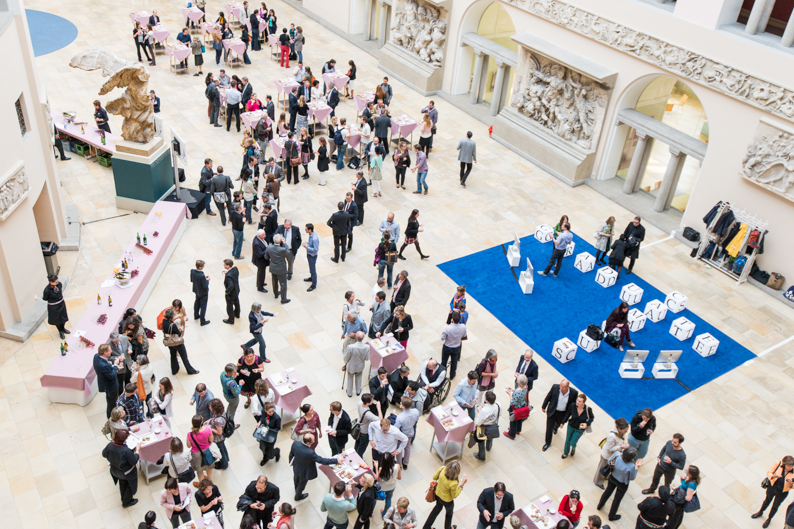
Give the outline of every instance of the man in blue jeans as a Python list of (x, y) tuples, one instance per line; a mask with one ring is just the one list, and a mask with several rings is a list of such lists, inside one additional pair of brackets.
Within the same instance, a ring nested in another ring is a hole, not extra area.
[(314, 226), (311, 222), (305, 225), (305, 231), (308, 235), (308, 241), (303, 243), (303, 247), (306, 249), (308, 265), (310, 272), (310, 277), (303, 280), (306, 282), (310, 282), (311, 284), (307, 291), (310, 292), (316, 289), (317, 281), (316, 265), (319, 249), (319, 237), (314, 231)]
[(422, 148), (418, 143), (414, 147), (416, 155), (416, 162), (415, 167), (411, 169), (413, 172), (417, 172), (417, 191), (413, 192), (415, 194), (422, 194), (424, 187), (424, 194), (428, 194), (428, 187), (425, 181), (428, 171), (427, 157)]
[(556, 261), (556, 266), (552, 275), (556, 278), (560, 270), (567, 246), (572, 242), (572, 235), (570, 232), (570, 224), (566, 222), (562, 226), (562, 231), (553, 239), (554, 249), (548, 264), (544, 271), (538, 273), (541, 275), (546, 276), (550, 271)]
[[(345, 158), (347, 150), (347, 138), (350, 132), (349, 128), (346, 124), (346, 118), (341, 118), (339, 123), (340, 123), (337, 133), (341, 138), (342, 143), (336, 145), (338, 146), (337, 153), (337, 163), (336, 167), (337, 171), (341, 171), (345, 164)], [(336, 136), (334, 139), (336, 143)]]
[(204, 164), (204, 166), (201, 171), (199, 186), (199, 191), (205, 193), (205, 209), (208, 215), (216, 216), (217, 214), (211, 211), (211, 206), (212, 196), (210, 192), (210, 184), (211, 180), (214, 175), (212, 159), (206, 158)]
[(233, 240), (233, 247), (232, 254), (234, 258), (239, 260), (242, 259), (241, 254), (243, 241), (245, 222), (245, 218), (243, 214), (243, 205), (239, 203), (235, 205), (234, 210), (230, 214), (230, 220), (232, 228)]

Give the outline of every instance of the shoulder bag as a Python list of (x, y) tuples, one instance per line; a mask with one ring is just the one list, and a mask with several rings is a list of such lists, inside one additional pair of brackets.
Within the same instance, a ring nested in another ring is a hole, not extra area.
[(296, 149), (295, 148), (296, 144), (294, 141), (290, 144), (289, 151), (289, 155), (290, 159), (289, 160), (290, 166), (295, 167), (301, 165), (301, 158), (296, 152), (295, 154)]
[[(211, 449), (214, 444), (215, 443), (211, 443), (207, 449), (201, 450), (199, 445), (196, 441), (195, 437), (191, 432), (190, 436), (194, 445), (198, 448), (201, 456), (201, 466), (212, 466), (215, 462), (215, 457)], [(214, 449), (218, 450), (216, 445)]]
[(530, 413), (529, 407), (528, 394), (527, 390), (526, 399), (526, 405), (518, 408), (510, 408), (509, 413), (511, 422), (519, 420), (523, 420), (528, 418)]
[(692, 500), (685, 502), (683, 509), (685, 513), (689, 513), (694, 512), (700, 510), (701, 506), (696, 492), (692, 499)]
[(501, 408), (497, 403), (498, 411), (497, 417), (495, 423), (488, 425), (483, 426), (483, 432), (488, 440), (499, 438), (501, 434), (499, 430), (498, 421), (499, 416), (501, 413)]
[(606, 464), (599, 470), (600, 474), (602, 475), (604, 479), (608, 479), (614, 469), (614, 463), (616, 459), (617, 454), (610, 458)]
[(174, 472), (177, 476), (178, 482), (183, 483), (188, 483), (194, 480), (195, 476), (195, 472), (192, 467), (188, 466), (187, 470), (181, 473), (178, 472), (173, 459), (173, 454), (169, 454), (170, 458), (171, 464), (174, 470)]
[(184, 344), (184, 336), (164, 332), (163, 342), (164, 346), (169, 347), (175, 347)]
[[(772, 484), (769, 478), (765, 477), (762, 481), (760, 486), (764, 489), (766, 489), (772, 486)], [(778, 464), (775, 469), (776, 470), (773, 472), (773, 476), (779, 468), (781, 463), (779, 461)]]
[(351, 432), (350, 436), (355, 440), (356, 440), (360, 437), (361, 431), (361, 426), (357, 418), (352, 419), (351, 428)]

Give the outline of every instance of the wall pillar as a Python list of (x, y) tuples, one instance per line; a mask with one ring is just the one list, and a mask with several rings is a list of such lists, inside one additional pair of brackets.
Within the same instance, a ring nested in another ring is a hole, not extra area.
[(483, 74), (484, 53), (480, 51), (475, 50), (475, 60), (474, 71), (472, 76), (470, 98), (469, 103), (473, 105), (477, 104), (479, 100), (480, 87)]
[(388, 4), (382, 2), (380, 11), (379, 30), (379, 48), (385, 45), (387, 37), (387, 14), (390, 8)]
[(363, 35), (363, 40), (367, 41), (371, 40), (372, 33), (374, 6), (374, 2), (377, 0), (365, 0), (365, 23)]
[(632, 194), (635, 190), (636, 185), (635, 185), (638, 178), (647, 143), (647, 136), (635, 129), (635, 133), (638, 139), (630, 164), (626, 177), (622, 192), (625, 194)]
[(791, 17), (790, 17), (783, 35), (781, 41), (781, 45), (785, 47), (791, 47), (794, 43), (794, 14), (793, 12)]
[(777, 0), (767, 0), (766, 6), (762, 13), (757, 32), (761, 33), (765, 32), (767, 26), (773, 9)]
[(745, 30), (747, 34), (753, 35), (758, 32), (767, 4), (774, 4), (774, 0), (755, 0), (754, 4), (747, 22)]
[(671, 146), (670, 151), (671, 156), (657, 196), (653, 208), (654, 212), (661, 212), (665, 210), (668, 202), (669, 195), (674, 192), (673, 186), (677, 180), (676, 176), (680, 174), (681, 168), (686, 157), (686, 155)]
[(482, 71), (479, 80), (478, 93), (477, 100), (477, 104), (482, 103), (486, 91), (486, 87), (488, 66), (490, 60), (490, 56), (486, 54), (483, 54), (483, 60)]
[(502, 98), (504, 81), (506, 76), (506, 71), (509, 66), (503, 63), (501, 64), (497, 62), (498, 68), (497, 68), (491, 105), (489, 114), (492, 116), (496, 116), (500, 111)]

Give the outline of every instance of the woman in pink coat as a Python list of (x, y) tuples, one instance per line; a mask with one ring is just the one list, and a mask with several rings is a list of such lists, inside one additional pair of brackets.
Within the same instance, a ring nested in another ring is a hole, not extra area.
[(191, 516), (189, 506), (192, 497), (191, 490), (187, 484), (178, 482), (176, 478), (168, 477), (165, 484), (165, 490), (161, 491), (160, 505), (166, 510), (166, 514), (174, 528), (191, 520)]

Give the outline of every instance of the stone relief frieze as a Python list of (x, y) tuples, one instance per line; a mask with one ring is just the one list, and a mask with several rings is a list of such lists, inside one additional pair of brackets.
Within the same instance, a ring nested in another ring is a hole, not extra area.
[(774, 84), (682, 47), (635, 30), (558, 0), (504, 0), (509, 4), (554, 22), (564, 27), (662, 68), (712, 88), (746, 103), (751, 104), (773, 114), (790, 119), (794, 118), (794, 90)]
[(406, 0), (402, 3), (396, 5), (391, 30), (391, 42), (396, 45), (407, 50), (424, 62), (429, 63), (435, 67), (440, 67), (444, 56), (444, 47), (446, 40), (447, 25), (445, 12), (429, 3), (417, 0)]
[(789, 200), (794, 202), (794, 160), (791, 155), (794, 150), (794, 134), (763, 123), (759, 127), (754, 140), (749, 146), (742, 162), (742, 176), (751, 181)]
[(577, 145), (586, 150), (590, 150), (607, 102), (607, 89), (603, 85), (553, 61), (537, 57), (525, 49), (520, 57), (510, 105), (523, 115), (533, 120), (561, 138)]
[(18, 161), (11, 171), (0, 181), (0, 221), (6, 220), (25, 198), (29, 191), (30, 185), (23, 162)]

